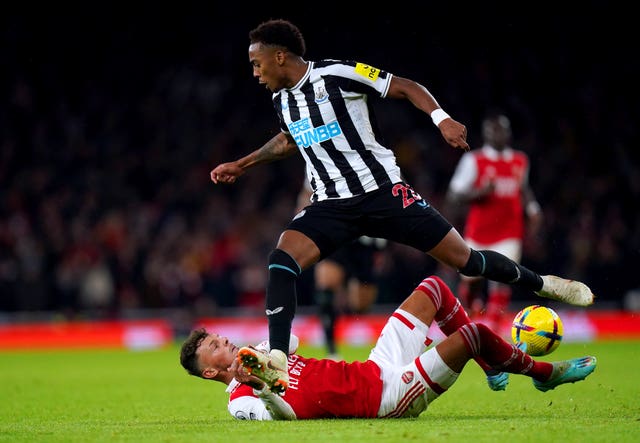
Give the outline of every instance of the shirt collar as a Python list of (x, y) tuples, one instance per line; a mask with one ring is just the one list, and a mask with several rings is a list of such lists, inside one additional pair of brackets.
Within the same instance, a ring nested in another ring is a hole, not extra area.
[(512, 159), (514, 155), (514, 151), (511, 147), (507, 147), (500, 151), (488, 144), (484, 144), (482, 148), (483, 152), (488, 158), (492, 160), (496, 160), (501, 159), (508, 160)]

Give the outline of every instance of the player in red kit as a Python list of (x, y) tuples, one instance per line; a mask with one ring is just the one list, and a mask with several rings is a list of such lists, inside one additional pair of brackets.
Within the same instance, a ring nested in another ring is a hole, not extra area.
[[(296, 353), (297, 339), (292, 335), (288, 358), (289, 388), (280, 395), (269, 390), (270, 377), (278, 377), (278, 371), (270, 367), (269, 344), (264, 342), (255, 347), (238, 348), (225, 337), (199, 329), (193, 330), (181, 347), (180, 362), (190, 375), (225, 383), (229, 396), (228, 410), (236, 419), (277, 420), (336, 418), (385, 418), (416, 417), (427, 409), (428, 405), (451, 387), (468, 361), (473, 358), (483, 367), (531, 377), (535, 388), (543, 392), (553, 389), (559, 385), (584, 380), (596, 367), (596, 358), (591, 356), (556, 362), (537, 361), (514, 345), (507, 342), (485, 325), (472, 323), (456, 297), (440, 278), (432, 276), (423, 280), (389, 318), (367, 360), (350, 362), (308, 358)], [(447, 338), (430, 348), (429, 327), (434, 320)]]
[[(529, 159), (525, 152), (512, 148), (512, 134), (510, 120), (503, 113), (493, 113), (482, 122), (483, 147), (466, 153), (460, 159), (450, 183), (447, 197), (450, 203), (469, 205), (463, 235), (467, 243), (473, 248), (497, 251), (518, 263), (521, 259), (523, 239), (526, 227), (533, 234), (541, 224), (542, 213), (529, 184)], [(474, 320), (479, 313), (484, 313), (484, 319), (491, 328), (497, 331), (510, 302), (512, 289), (509, 285), (494, 281), (487, 281), (488, 292), (484, 303), (484, 278), (462, 276), (457, 293)]]

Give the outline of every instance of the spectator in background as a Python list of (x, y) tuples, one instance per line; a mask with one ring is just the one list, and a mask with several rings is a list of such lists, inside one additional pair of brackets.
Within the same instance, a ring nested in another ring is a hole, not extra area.
[[(482, 122), (483, 144), (481, 148), (464, 153), (460, 159), (450, 182), (447, 197), (449, 203), (459, 208), (463, 206), (468, 209), (463, 235), (470, 248), (494, 250), (501, 253), (517, 263), (521, 261), (525, 223), (529, 222), (529, 232), (534, 235), (542, 222), (542, 211), (529, 184), (529, 159), (526, 153), (512, 148), (512, 132), (509, 117), (498, 111), (492, 111)], [(457, 292), (473, 319), (482, 316), (492, 329), (499, 331), (501, 322), (510, 302), (512, 289), (509, 285), (495, 281), (487, 281), (481, 278), (461, 275)]]

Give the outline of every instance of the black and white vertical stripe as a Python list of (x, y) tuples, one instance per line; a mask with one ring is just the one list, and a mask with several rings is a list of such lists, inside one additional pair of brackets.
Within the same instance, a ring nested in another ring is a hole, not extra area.
[(341, 134), (306, 146), (298, 146), (306, 162), (307, 174), (314, 193), (313, 200), (347, 198), (375, 190), (384, 185), (401, 181), (401, 174), (392, 150), (382, 145), (376, 128), (369, 97), (373, 95), (385, 97), (392, 75), (380, 70), (377, 79), (373, 81), (355, 71), (356, 62), (325, 60), (310, 63), (306, 74), (295, 87), (274, 93), (273, 101), (284, 131), (290, 132), (291, 125), (308, 118), (311, 128), (318, 128), (337, 122), (341, 129)]

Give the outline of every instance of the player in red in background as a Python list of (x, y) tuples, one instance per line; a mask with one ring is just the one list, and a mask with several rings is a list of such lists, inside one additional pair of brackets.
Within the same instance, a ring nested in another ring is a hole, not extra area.
[[(451, 387), (468, 361), (473, 358), (480, 364), (497, 370), (531, 377), (535, 388), (543, 392), (553, 389), (559, 385), (582, 380), (595, 370), (596, 358), (591, 356), (556, 362), (539, 362), (499, 336), (485, 325), (472, 323), (456, 297), (440, 278), (433, 276), (423, 280), (389, 318), (367, 360), (351, 362), (309, 358), (296, 354), (297, 339), (291, 339), (288, 360), (289, 387), (281, 396), (270, 391), (271, 376), (278, 376), (278, 372), (269, 368), (268, 343), (264, 342), (257, 347), (238, 348), (226, 338), (202, 329), (194, 330), (182, 345), (180, 357), (181, 364), (191, 375), (224, 383), (230, 396), (227, 410), (236, 418), (256, 420), (342, 418), (388, 418), (415, 417), (425, 411), (430, 403)], [(434, 319), (448, 337), (427, 351), (429, 327)]]
[[(528, 231), (532, 235), (539, 229), (542, 219), (542, 212), (529, 185), (529, 159), (525, 152), (512, 148), (512, 134), (510, 121), (503, 113), (493, 112), (484, 119), (482, 125), (483, 147), (463, 154), (451, 179), (447, 196), (449, 203), (469, 205), (463, 235), (470, 248), (494, 250), (520, 264), (522, 254), (523, 237), (525, 233), (525, 221), (529, 220)], [(485, 278), (461, 276), (457, 294), (474, 319), (482, 317), (492, 329), (498, 331), (511, 299), (511, 286), (495, 281), (488, 281), (485, 304)]]

